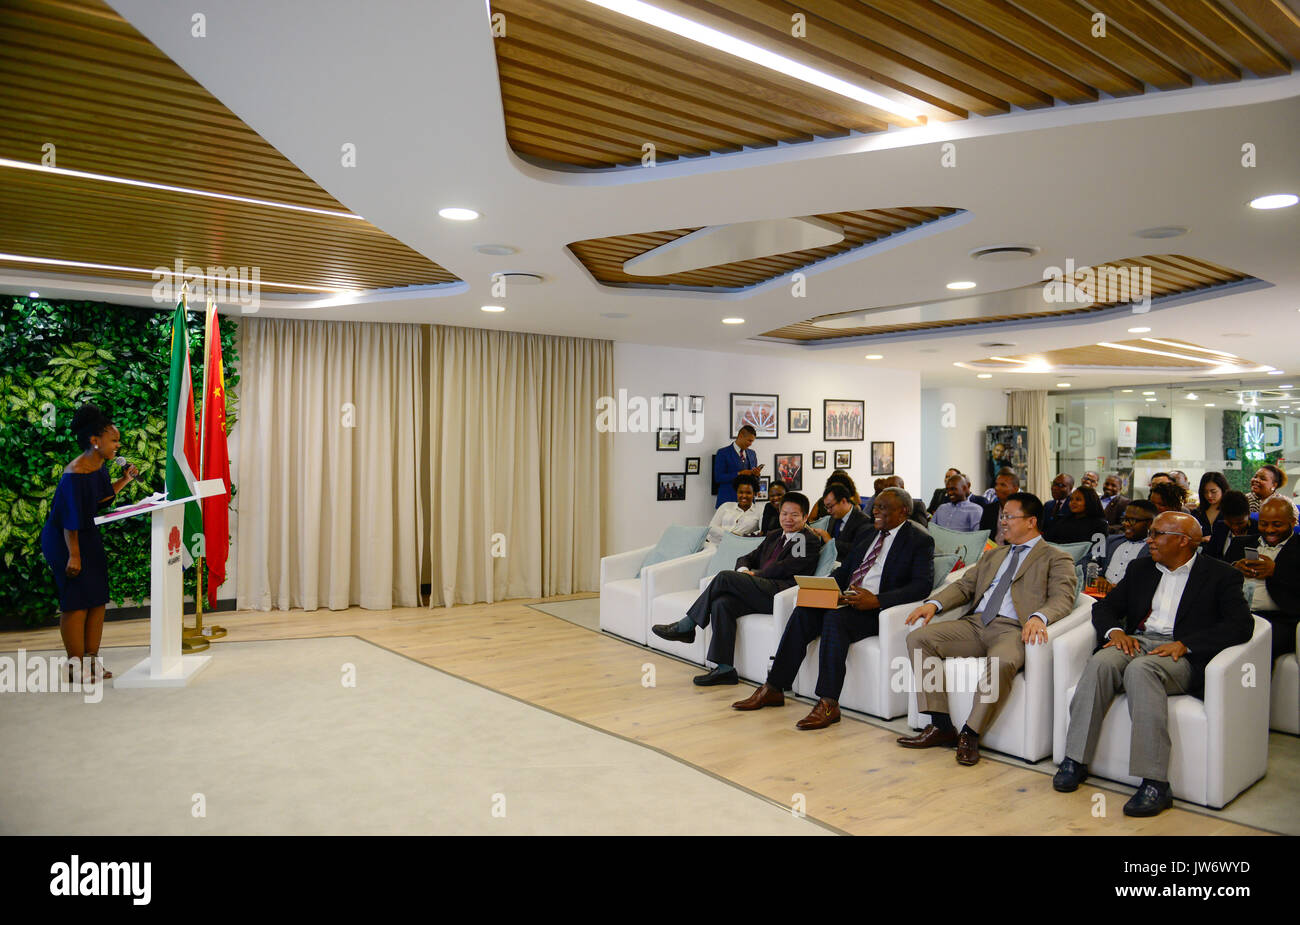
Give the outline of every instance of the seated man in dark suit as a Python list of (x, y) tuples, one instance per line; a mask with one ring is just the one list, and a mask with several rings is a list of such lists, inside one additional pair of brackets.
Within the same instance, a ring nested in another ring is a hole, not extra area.
[(1123, 520), (1124, 534), (1107, 536), (1104, 555), (1097, 561), (1101, 575), (1098, 583), (1100, 590), (1106, 593), (1123, 578), (1128, 566), (1137, 558), (1149, 556), (1149, 549), (1146, 541), (1150, 527), (1157, 513), (1155, 505), (1148, 501), (1140, 499), (1129, 503)]
[(1210, 557), (1226, 561), (1233, 540), (1238, 537), (1252, 539), (1258, 537), (1258, 531), (1251, 515), (1248, 497), (1243, 492), (1237, 491), (1229, 491), (1224, 493), (1220, 503), (1220, 512), (1214, 524), (1204, 550)]
[(756, 479), (760, 477), (763, 466), (757, 463), (757, 455), (750, 447), (756, 438), (756, 430), (752, 425), (746, 424), (739, 429), (735, 442), (716, 451), (713, 462), (712, 480), (717, 490), (716, 508), (727, 502), (736, 502), (737, 496), (733, 483), (737, 475), (751, 475)]
[(713, 633), (707, 657), (717, 665), (714, 669), (693, 679), (700, 686), (738, 683), (738, 675), (733, 666), (737, 621), (741, 616), (759, 612), (772, 613), (774, 595), (795, 585), (794, 575), (814, 573), (823, 542), (804, 525), (810, 505), (807, 497), (800, 492), (788, 492), (784, 497), (780, 513), (781, 530), (772, 532), (750, 553), (737, 559), (735, 571), (720, 571), (678, 623), (654, 625), (651, 630), (663, 639), (693, 643), (697, 627), (713, 626)]
[[(1249, 609), (1268, 620), (1273, 626), (1272, 659), (1296, 651), (1296, 631), (1300, 616), (1300, 538), (1295, 537), (1297, 518), (1296, 508), (1288, 499), (1280, 498), (1267, 498), (1261, 505), (1258, 518), (1259, 535), (1255, 544), (1244, 537), (1233, 538), (1227, 560), (1248, 579), (1253, 579), (1250, 589)], [(1248, 548), (1256, 550), (1252, 558), (1246, 558)]]
[(862, 537), (871, 530), (872, 520), (853, 503), (853, 491), (841, 482), (833, 482), (828, 488), (822, 500), (822, 509), (826, 511), (831, 520), (827, 530), (808, 528), (824, 542), (835, 540), (837, 544), (837, 550), (848, 550), (853, 548)]
[(1103, 483), (1101, 501), (1109, 533), (1118, 533), (1123, 532), (1122, 522), (1125, 508), (1132, 499), (1121, 493), (1122, 483), (1118, 475), (1112, 474), (1107, 476)]
[[(913, 665), (919, 711), (930, 714), (931, 721), (920, 734), (898, 738), (899, 745), (911, 748), (929, 748), (957, 743), (957, 763), (970, 766), (979, 762), (978, 737), (995, 721), (1001, 706), (1010, 694), (1014, 678), (1025, 662), (1026, 644), (1047, 645), (1047, 626), (1069, 614), (1074, 607), (1077, 579), (1071, 555), (1045, 541), (1037, 526), (1043, 508), (1038, 498), (1030, 493), (1013, 493), (1005, 500), (1001, 517), (1006, 521), (1005, 535), (1011, 545), (988, 551), (956, 581), (941, 589), (906, 618), (908, 625), (920, 621), (922, 625), (907, 637), (910, 661)], [(931, 671), (930, 667), (945, 658), (987, 656), (977, 697), (964, 727), (958, 733), (949, 717), (944, 670)], [(959, 620), (931, 624), (938, 611), (964, 605), (969, 609)], [(922, 682), (937, 679), (937, 690)]]
[(1003, 504), (1010, 495), (1020, 490), (1020, 479), (1014, 469), (1004, 468), (996, 473), (994, 489), (996, 501), (988, 503), (985, 507), (978, 529), (989, 531), (990, 538), (997, 544), (1006, 544), (1004, 530), (1007, 522), (1000, 519)]
[(1196, 553), (1202, 538), (1199, 523), (1187, 513), (1167, 511), (1156, 517), (1148, 536), (1151, 556), (1133, 561), (1121, 582), (1092, 608), (1092, 621), (1100, 643), (1083, 672), (1071, 703), (1064, 758), (1052, 782), (1055, 790), (1073, 792), (1087, 776), (1087, 767), (1095, 752), (1104, 718), (1117, 694), (1126, 693), (1132, 723), (1129, 773), (1143, 781), (1122, 811), (1129, 816), (1154, 816), (1173, 804), (1168, 776), (1171, 742), (1168, 730), (1168, 695), (1193, 693), (1203, 685), (1205, 667), (1222, 649), (1248, 641), (1254, 625), (1242, 593), (1242, 574), (1224, 563)]
[(768, 491), (768, 500), (762, 511), (762, 519), (760, 533), (765, 535), (780, 527), (779, 514), (787, 487), (785, 483), (779, 479), (773, 479), (770, 483)]
[(913, 499), (902, 489), (884, 488), (874, 501), (874, 523), (857, 546), (841, 557), (841, 564), (832, 576), (842, 590), (836, 610), (796, 607), (785, 630), (766, 681), (748, 698), (732, 705), (740, 711), (784, 704), (783, 692), (790, 688), (811, 641), (821, 636), (817, 693), (819, 700), (809, 715), (795, 725), (800, 729), (820, 729), (840, 721), (838, 699), (844, 683), (848, 648), (853, 643), (879, 632), (879, 614), (882, 609), (922, 598), (930, 592), (933, 582), (934, 538), (908, 519)]
[[(924, 503), (919, 499), (915, 499), (908, 518), (923, 527), (928, 526), (930, 518)], [(892, 487), (905, 491), (904, 480), (900, 477), (895, 475), (887, 477), (882, 480), (882, 488)]]
[(1075, 481), (1072, 475), (1065, 473), (1059, 473), (1052, 481), (1051, 486), (1052, 500), (1047, 502), (1044, 506), (1043, 520), (1040, 529), (1045, 532), (1052, 523), (1059, 518), (1070, 516), (1069, 499), (1074, 490)]

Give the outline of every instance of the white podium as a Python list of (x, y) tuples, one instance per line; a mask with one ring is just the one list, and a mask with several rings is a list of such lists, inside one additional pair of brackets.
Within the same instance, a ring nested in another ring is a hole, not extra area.
[(114, 688), (182, 687), (211, 663), (210, 655), (182, 655), (181, 647), (183, 623), (183, 580), (181, 534), (184, 503), (227, 492), (221, 478), (197, 482), (195, 494), (181, 499), (148, 501), (120, 509), (94, 519), (98, 525), (145, 514), (151, 514), (151, 628), (150, 655), (123, 674), (112, 678)]

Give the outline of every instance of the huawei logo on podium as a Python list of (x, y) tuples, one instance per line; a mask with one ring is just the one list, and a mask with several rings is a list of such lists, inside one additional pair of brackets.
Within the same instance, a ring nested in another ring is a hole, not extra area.
[(169, 560), (173, 557), (178, 556), (181, 550), (181, 541), (180, 532), (178, 527), (173, 527), (169, 533), (167, 543)]

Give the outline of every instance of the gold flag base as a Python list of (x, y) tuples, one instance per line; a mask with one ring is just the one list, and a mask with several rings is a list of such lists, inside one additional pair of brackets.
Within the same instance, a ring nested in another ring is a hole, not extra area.
[(182, 651), (186, 653), (191, 653), (200, 652), (207, 649), (211, 644), (208, 639), (196, 634), (193, 630), (188, 628), (183, 631), (181, 645)]
[(226, 628), (216, 625), (206, 625), (198, 632), (203, 638), (214, 639), (221, 638), (227, 635)]

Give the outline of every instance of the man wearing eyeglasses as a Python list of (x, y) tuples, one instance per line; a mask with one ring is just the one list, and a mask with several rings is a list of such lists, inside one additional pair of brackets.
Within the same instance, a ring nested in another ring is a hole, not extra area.
[(1095, 753), (1104, 716), (1117, 694), (1127, 693), (1131, 725), (1129, 773), (1141, 779), (1141, 785), (1122, 810), (1129, 816), (1154, 816), (1173, 804), (1168, 772), (1171, 744), (1168, 729), (1168, 695), (1196, 692), (1202, 687), (1205, 667), (1222, 649), (1248, 641), (1254, 625), (1243, 595), (1243, 574), (1222, 561), (1196, 554), (1203, 536), (1198, 522), (1189, 514), (1169, 511), (1156, 517), (1146, 539), (1151, 556), (1135, 560), (1112, 592), (1093, 606), (1092, 619), (1100, 643), (1084, 670), (1071, 703), (1064, 758), (1052, 782), (1056, 791), (1073, 792), (1087, 776), (1087, 766)]
[[(1077, 579), (1071, 555), (1043, 541), (1038, 525), (1043, 505), (1032, 493), (1010, 493), (1003, 504), (1001, 518), (1008, 545), (985, 553), (960, 579), (944, 588), (906, 617), (906, 624), (922, 623), (907, 639), (910, 664), (921, 666), (922, 678), (914, 677), (919, 711), (930, 714), (930, 723), (918, 734), (897, 739), (900, 745), (913, 749), (957, 744), (957, 763), (971, 766), (979, 761), (978, 738), (995, 720), (1010, 691), (1015, 675), (1025, 663), (1026, 644), (1047, 645), (1047, 625), (1068, 615), (1074, 607)], [(949, 715), (944, 672), (928, 669), (942, 658), (987, 656), (977, 696), (964, 726), (959, 733)], [(971, 611), (954, 621), (931, 624), (931, 619), (941, 610), (971, 604)], [(937, 681), (938, 690), (927, 690), (929, 680)]]
[(1149, 501), (1139, 499), (1128, 504), (1122, 521), (1124, 533), (1107, 537), (1104, 556), (1098, 562), (1103, 577), (1098, 582), (1099, 591), (1107, 594), (1123, 577), (1131, 563), (1138, 558), (1149, 556), (1149, 548), (1146, 541), (1150, 528), (1157, 513), (1156, 506)]

